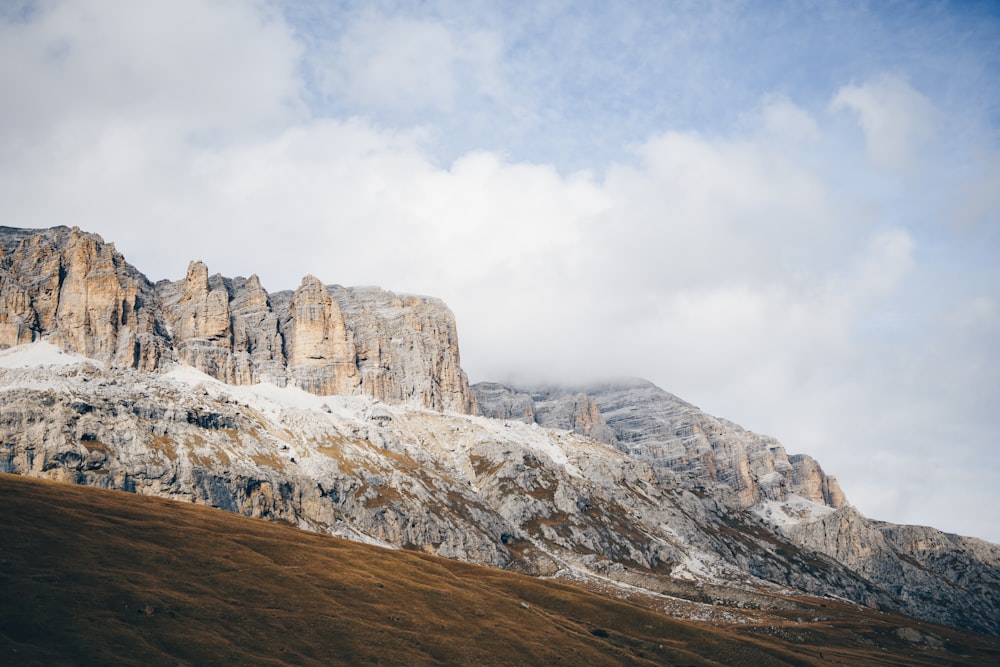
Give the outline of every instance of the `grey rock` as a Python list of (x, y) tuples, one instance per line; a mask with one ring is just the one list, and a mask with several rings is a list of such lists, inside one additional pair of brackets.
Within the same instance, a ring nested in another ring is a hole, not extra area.
[(845, 506), (847, 502), (834, 477), (827, 476), (813, 459), (804, 455), (788, 456), (779, 441), (746, 430), (730, 422), (716, 418), (644, 380), (628, 380), (615, 383), (578, 388), (549, 387), (517, 389), (495, 384), (473, 386), (480, 413), (504, 418), (514, 404), (520, 405), (520, 419), (534, 421), (546, 427), (571, 430), (613, 445), (622, 451), (658, 467), (678, 473), (690, 473), (707, 484), (724, 483), (735, 495), (741, 507), (750, 507), (767, 500), (782, 501), (793, 495), (835, 508)]
[(970, 628), (993, 634), (1000, 633), (1000, 546), (976, 539), (949, 534), (927, 527), (898, 525), (870, 520), (849, 506), (814, 522), (781, 527), (781, 531), (796, 542), (833, 557), (870, 581), (878, 582), (897, 598), (897, 608), (905, 613), (936, 622)]

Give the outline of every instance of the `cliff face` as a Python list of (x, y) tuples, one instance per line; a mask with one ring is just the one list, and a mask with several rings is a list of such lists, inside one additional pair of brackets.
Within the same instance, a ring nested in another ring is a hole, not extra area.
[(32, 234), (3, 228), (0, 235), (0, 348), (33, 341), (47, 334), (52, 343), (116, 365), (148, 370), (155, 369), (164, 359), (172, 356), (152, 287), (144, 277), (125, 262), (112, 244), (106, 244), (98, 237), (75, 229), (59, 228)]
[(769, 501), (784, 502), (793, 495), (830, 508), (841, 508), (848, 504), (835, 479), (826, 475), (813, 458), (803, 455), (788, 456), (779, 441), (746, 430), (732, 423), (713, 417), (650, 383), (640, 380), (573, 389), (553, 387), (519, 390), (492, 383), (473, 386), (481, 414), (495, 418), (514, 419), (547, 427), (569, 430), (605, 442), (634, 457), (673, 472), (693, 475), (704, 484), (722, 484), (735, 494), (738, 503), (745, 508)]
[(899, 609), (911, 614), (920, 614), (930, 590), (940, 608), (927, 616), (933, 620), (968, 627), (977, 627), (994, 634), (1000, 634), (1000, 602), (995, 595), (980, 596), (979, 591), (1000, 591), (1000, 548), (984, 541), (945, 533), (928, 527), (889, 524), (868, 519), (849, 506), (813, 522), (788, 525), (781, 528), (783, 534), (796, 541), (835, 558), (870, 581), (892, 582)]
[(288, 311), (282, 319), (284, 329), (287, 333), (285, 350), (289, 370), (297, 385), (315, 394), (351, 394), (359, 387), (359, 381), (353, 333), (348, 330), (339, 305), (334, 302), (328, 289), (315, 277), (307, 276), (292, 297)]
[(153, 285), (98, 236), (63, 227), (46, 230), (0, 229), (0, 349), (43, 338), (64, 348), (120, 367), (152, 371), (175, 359), (224, 382), (239, 385), (268, 381), (283, 386), (289, 383), (316, 394), (364, 394), (393, 404), (410, 403), (433, 409), (469, 413), (474, 406), (465, 373), (461, 370), (454, 316), (439, 299), (398, 295), (375, 288), (355, 289), (324, 285), (316, 278), (308, 275), (294, 293), (267, 294), (256, 276), (229, 278), (210, 274), (205, 263), (192, 261), (183, 280)]

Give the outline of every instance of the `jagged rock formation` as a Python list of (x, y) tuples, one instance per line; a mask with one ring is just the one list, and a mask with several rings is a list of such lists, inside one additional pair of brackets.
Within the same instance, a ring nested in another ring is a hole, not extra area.
[[(832, 556), (871, 581), (892, 582), (891, 589), (898, 599), (900, 610), (938, 622), (985, 629), (994, 634), (1000, 633), (1000, 602), (995, 595), (981, 593), (1000, 590), (1000, 548), (981, 540), (949, 534), (927, 527), (895, 525), (868, 519), (851, 507), (845, 507), (814, 522), (781, 526), (780, 531), (797, 542)], [(925, 609), (928, 596), (935, 597), (935, 610)]]
[(474, 411), (475, 403), (464, 372), (461, 368), (457, 331), (454, 316), (442, 300), (433, 298), (394, 294), (375, 287), (348, 288), (334, 286), (329, 289), (332, 298), (343, 314), (354, 336), (355, 358), (363, 393), (394, 404), (409, 402), (416, 396), (418, 404), (438, 410), (449, 410), (468, 414)]
[[(518, 392), (500, 383), (483, 382), (472, 385), (472, 391), (476, 398), (479, 414), (489, 418), (503, 420), (514, 420), (529, 424), (538, 423), (536, 417), (535, 402), (529, 394)], [(576, 431), (571, 427), (566, 429)]]
[(256, 276), (231, 278), (212, 275), (202, 262), (192, 262), (183, 281), (162, 281), (154, 286), (99, 236), (64, 227), (36, 231), (1, 228), (0, 236), (0, 349), (45, 338), (59, 346), (120, 367), (153, 371), (176, 359), (227, 383), (242, 385), (266, 381), (282, 385), (289, 383), (317, 394), (365, 394), (390, 403), (411, 403), (438, 410), (469, 412), (475, 407), (460, 361), (453, 313), (438, 299), (398, 295), (375, 288), (352, 289), (325, 285), (308, 275), (294, 293), (267, 294)]
[(550, 387), (520, 390), (493, 383), (478, 384), (473, 387), (481, 414), (496, 418), (513, 419), (583, 434), (612, 445), (636, 458), (673, 472), (690, 473), (706, 484), (723, 483), (735, 494), (738, 502), (745, 509), (766, 501), (782, 502), (794, 495), (835, 509), (848, 504), (835, 479), (826, 475), (813, 459), (804, 455), (788, 456), (782, 445), (772, 438), (750, 432), (730, 422), (713, 417), (644, 380), (630, 380), (617, 383), (577, 389)]
[(315, 276), (306, 276), (292, 297), (287, 314), (283, 319), (286, 335), (286, 353), (289, 370), (297, 385), (315, 394), (352, 394), (359, 384), (358, 369), (355, 361), (356, 353), (352, 334), (347, 328), (339, 305), (334, 302), (328, 289)]
[(98, 237), (75, 229), (59, 228), (40, 233), (0, 228), (0, 340), (0, 348), (32, 341), (48, 334), (52, 343), (122, 366), (152, 371), (169, 352), (151, 284), (115, 251), (113, 244), (106, 244)]

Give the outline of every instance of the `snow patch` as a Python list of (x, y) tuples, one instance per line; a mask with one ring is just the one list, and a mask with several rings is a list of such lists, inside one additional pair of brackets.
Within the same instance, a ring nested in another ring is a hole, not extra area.
[(72, 366), (86, 363), (96, 365), (94, 360), (66, 351), (44, 340), (17, 346), (0, 351), (0, 368), (13, 369), (28, 368), (42, 366)]
[(791, 495), (784, 502), (778, 501), (765, 501), (751, 508), (752, 512), (771, 524), (780, 526), (806, 524), (814, 522), (834, 512), (835, 509), (806, 499), (796, 495)]
[(671, 572), (671, 576), (681, 580), (690, 581), (704, 581), (712, 583), (721, 583), (722, 579), (718, 575), (719, 558), (711, 554), (692, 550), (687, 553), (683, 562), (674, 567)]
[(321, 412), (356, 419), (361, 411), (372, 401), (365, 397), (343, 396), (323, 396), (312, 394), (300, 388), (292, 386), (281, 387), (269, 382), (263, 382), (252, 385), (228, 385), (190, 366), (177, 364), (162, 377), (192, 388), (203, 388), (213, 399), (227, 398), (254, 408), (267, 415), (276, 418), (280, 417), (283, 410), (291, 409)]
[(577, 466), (571, 463), (562, 445), (559, 431), (542, 428), (537, 424), (528, 424), (518, 421), (499, 420), (482, 417), (469, 418), (498, 441), (513, 441), (519, 445), (524, 446), (547, 458), (557, 465), (565, 469), (570, 476), (581, 478), (582, 474)]

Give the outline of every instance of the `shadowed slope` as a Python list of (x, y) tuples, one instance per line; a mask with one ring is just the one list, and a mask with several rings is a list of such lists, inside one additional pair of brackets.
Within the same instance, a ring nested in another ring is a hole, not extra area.
[[(752, 630), (742, 637), (729, 628), (680, 621), (637, 607), (559, 584), (410, 552), (386, 550), (209, 509), (162, 500), (0, 474), (0, 502), (4, 508), (0, 549), (0, 662), (7, 664), (358, 664), (362, 663), (419, 664), (822, 664), (817, 648)], [(949, 664), (947, 655), (891, 659), (879, 648), (862, 648), (842, 642), (835, 654), (859, 664)], [(963, 638), (962, 652), (975, 651), (984, 664), (1000, 655), (983, 639), (953, 633), (946, 639)], [(813, 641), (830, 639), (814, 632)]]

